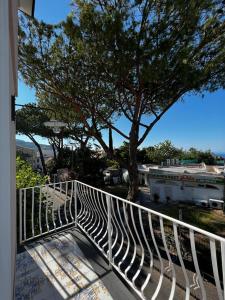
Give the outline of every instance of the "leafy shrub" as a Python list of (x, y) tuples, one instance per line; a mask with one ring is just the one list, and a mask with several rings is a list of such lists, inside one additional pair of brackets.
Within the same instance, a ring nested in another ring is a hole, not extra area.
[(115, 169), (119, 169), (120, 167), (119, 163), (115, 160), (113, 160), (107, 159), (106, 163), (107, 167), (109, 167)]
[(16, 188), (18, 189), (22, 188), (31, 187), (38, 185), (42, 185), (46, 183), (47, 178), (45, 175), (44, 177), (37, 173), (38, 172), (33, 171), (32, 166), (21, 158), (22, 157), (17, 156), (16, 161)]

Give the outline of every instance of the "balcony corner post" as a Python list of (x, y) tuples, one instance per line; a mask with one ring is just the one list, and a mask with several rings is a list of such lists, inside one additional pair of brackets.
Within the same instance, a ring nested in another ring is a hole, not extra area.
[(108, 255), (109, 265), (109, 269), (112, 269), (112, 221), (111, 204), (111, 198), (108, 194), (106, 197), (107, 203), (107, 223), (108, 239)]
[(75, 213), (74, 217), (75, 227), (77, 227), (77, 182), (75, 179), (74, 184), (74, 199)]
[(221, 253), (222, 269), (222, 274), (223, 290), (223, 296), (225, 300), (225, 241), (221, 241)]

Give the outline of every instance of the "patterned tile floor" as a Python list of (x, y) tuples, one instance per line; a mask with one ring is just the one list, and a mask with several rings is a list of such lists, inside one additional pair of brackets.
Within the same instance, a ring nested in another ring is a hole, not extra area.
[(51, 238), (42, 239), (32, 243), (25, 247), (27, 250), (17, 255), (16, 282), (16, 300), (25, 300), (29, 299), (42, 300), (58, 300), (67, 299), (86, 300), (91, 299), (108, 300), (113, 299), (111, 295), (101, 279), (106, 274), (109, 272), (107, 268), (101, 268), (101, 274), (96, 273), (89, 261), (86, 257), (71, 233), (67, 232), (68, 233), (55, 235)]

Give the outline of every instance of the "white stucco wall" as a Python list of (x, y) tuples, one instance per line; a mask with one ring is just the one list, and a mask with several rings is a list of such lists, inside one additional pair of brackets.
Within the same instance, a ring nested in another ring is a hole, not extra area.
[(182, 201), (199, 202), (203, 200), (207, 201), (212, 198), (213, 199), (223, 200), (223, 189), (224, 189), (223, 185), (217, 184), (213, 184), (217, 189), (201, 187), (195, 186), (197, 187), (189, 186), (184, 184), (180, 181), (176, 181), (164, 183), (158, 183), (161, 181), (157, 179), (150, 178), (149, 181), (150, 190), (150, 194), (151, 200), (154, 200), (154, 194), (158, 194), (160, 202), (166, 202), (168, 197), (173, 201)]
[(1, 168), (0, 185), (0, 299), (9, 300), (13, 300), (14, 286), (14, 275), (16, 248), (16, 197), (15, 174), (15, 124), (11, 120), (11, 95), (17, 95), (17, 1), (13, 0), (0, 0), (0, 164)]

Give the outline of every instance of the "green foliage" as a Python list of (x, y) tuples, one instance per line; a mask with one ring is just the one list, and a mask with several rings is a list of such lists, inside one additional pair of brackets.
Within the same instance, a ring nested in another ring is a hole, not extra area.
[(167, 159), (176, 158), (180, 158), (182, 153), (182, 150), (177, 148), (168, 140), (151, 147), (145, 148), (146, 152), (146, 155), (150, 163), (161, 164), (161, 162), (163, 162)]
[[(149, 163), (156, 164), (160, 164), (168, 159), (179, 159), (182, 161), (194, 161), (197, 163), (205, 162), (208, 165), (214, 165), (217, 161), (217, 157), (209, 150), (204, 151), (195, 149), (193, 147), (188, 150), (183, 150), (185, 149), (175, 147), (170, 140), (165, 140), (165, 141), (153, 146), (147, 147), (146, 148), (138, 149), (137, 154), (137, 159), (138, 163), (142, 164)], [(126, 168), (128, 163), (129, 157), (129, 147), (128, 143), (124, 142), (122, 146), (116, 149), (116, 154), (120, 161), (126, 162), (125, 166)]]
[(113, 160), (107, 159), (106, 164), (107, 167), (114, 169), (119, 169), (120, 168), (120, 164), (115, 160)]
[(47, 174), (44, 157), (43, 154), (41, 147), (37, 141), (35, 137), (37, 135), (48, 138), (53, 137), (53, 132), (44, 125), (44, 122), (48, 121), (49, 119), (47, 114), (37, 106), (34, 104), (28, 104), (23, 107), (23, 108), (16, 111), (16, 130), (18, 134), (23, 134), (30, 138), (30, 140), (34, 143), (37, 148), (39, 152), (41, 161), (42, 162), (43, 174)]
[(30, 103), (28, 104), (22, 108), (16, 111), (16, 129), (18, 134), (22, 134), (33, 137), (31, 136), (38, 135), (44, 137), (49, 137), (53, 136), (53, 135), (52, 131), (45, 126), (44, 127), (44, 122), (48, 121), (50, 119), (49, 118), (45, 111), (41, 110), (37, 105)]
[(22, 188), (31, 187), (38, 185), (42, 185), (46, 183), (47, 178), (46, 176), (44, 177), (37, 173), (33, 171), (32, 167), (25, 161), (23, 160), (18, 156), (17, 155), (16, 162), (16, 188), (18, 189)]
[[(126, 167), (127, 168), (129, 161), (129, 143), (125, 142), (119, 148), (115, 150), (115, 155), (118, 160), (120, 163), (122, 167)], [(146, 149), (145, 148), (141, 149), (137, 149), (137, 155), (136, 153), (137, 161), (137, 162), (141, 164), (150, 162), (149, 161), (149, 158), (148, 158)]]
[[(88, 88), (90, 82), (94, 83), (93, 79), (83, 69), (81, 53), (82, 49), (80, 41), (79, 27), (73, 23), (71, 18), (68, 18), (67, 22), (55, 26), (51, 26), (44, 23), (21, 16), (20, 18), (19, 41), (19, 70), (26, 84), (35, 88), (37, 98), (41, 106), (54, 110), (57, 118), (66, 122), (70, 131), (70, 137), (82, 143), (86, 137), (95, 137), (105, 150), (107, 150), (107, 146), (101, 135), (101, 130), (106, 127), (95, 113), (96, 110), (109, 119), (113, 108), (106, 105), (103, 101), (103, 92), (100, 87), (97, 87), (96, 95), (89, 96), (94, 91)], [(101, 92), (101, 98), (97, 96)]]
[(100, 176), (100, 169), (106, 168), (105, 167), (105, 159), (100, 157), (98, 153), (93, 150), (89, 148), (87, 148), (81, 149), (79, 148), (74, 151), (74, 167), (75, 171), (79, 174), (80, 178), (90, 178), (90, 180), (94, 179), (96, 177)]
[(162, 161), (163, 163), (166, 159), (170, 159), (175, 158), (185, 162), (185, 160), (188, 161), (192, 161), (198, 163), (204, 162), (205, 164), (210, 165), (216, 164), (217, 157), (213, 155), (211, 151), (209, 150), (206, 151), (198, 150), (194, 148), (190, 148), (189, 150), (185, 150), (178, 148), (173, 145), (171, 141), (167, 140), (163, 142), (151, 147), (146, 148), (142, 149), (146, 151), (147, 161), (149, 163), (161, 164)]
[(123, 162), (124, 165), (121, 167), (127, 167), (129, 159), (129, 144), (127, 142), (123, 142), (123, 143), (119, 148), (115, 150), (116, 154), (116, 156), (119, 160)]
[(187, 151), (182, 151), (182, 153), (180, 157), (180, 159), (187, 160), (195, 160), (199, 163), (203, 162), (209, 165), (211, 165), (216, 164), (217, 158), (218, 157), (214, 156), (210, 150), (204, 151), (198, 150), (195, 148), (191, 148)]
[(51, 175), (54, 174), (56, 174), (57, 170), (57, 165), (55, 160), (54, 159), (50, 159), (52, 160), (47, 161), (46, 165), (47, 173)]

